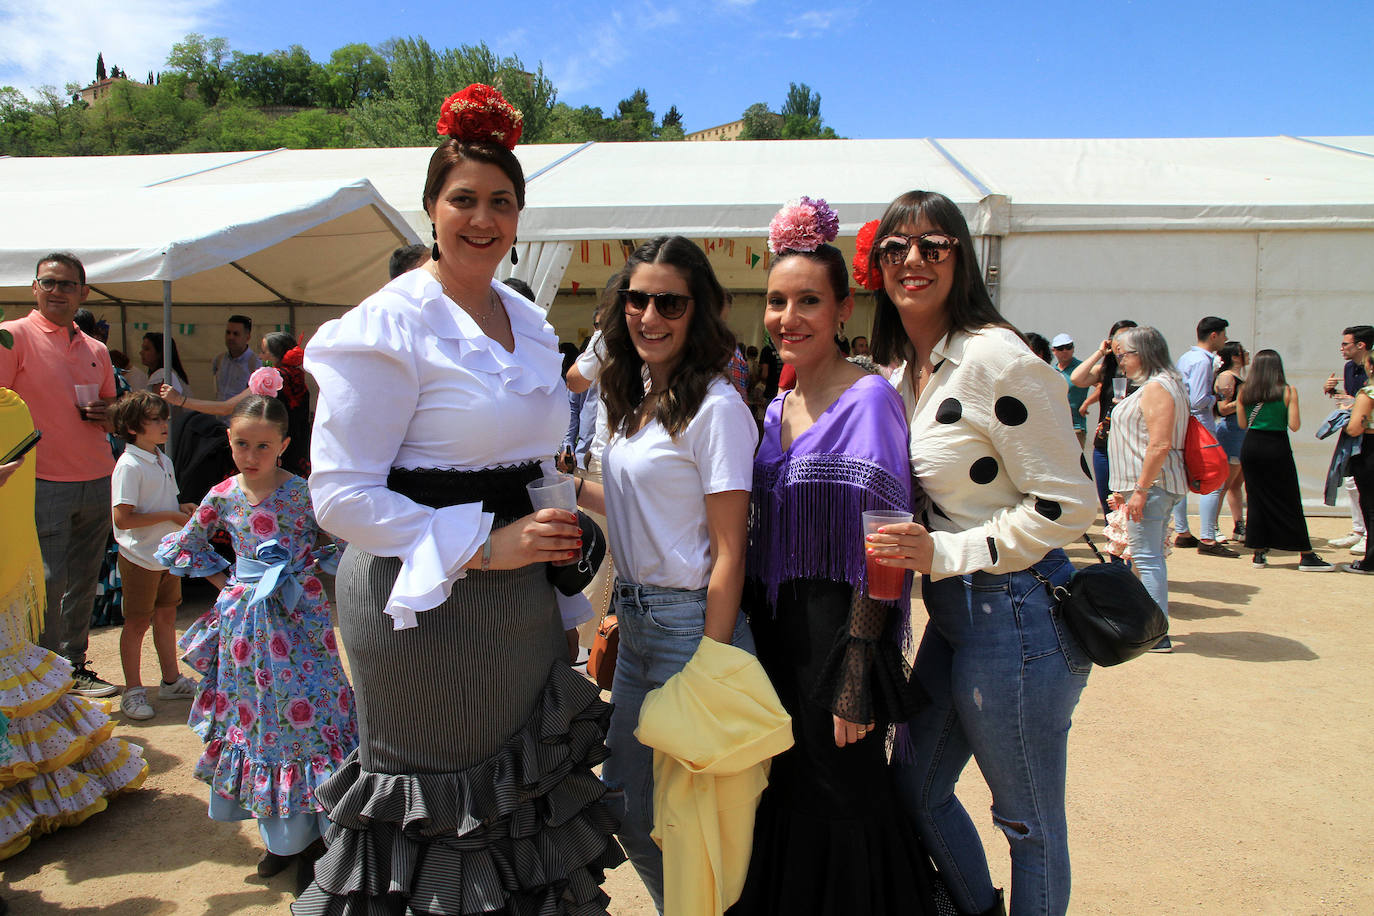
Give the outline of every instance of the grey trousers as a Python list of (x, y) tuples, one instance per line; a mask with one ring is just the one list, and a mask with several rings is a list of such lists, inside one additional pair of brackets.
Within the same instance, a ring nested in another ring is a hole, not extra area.
[(40, 645), (59, 654), (78, 666), (84, 663), (95, 594), (102, 560), (111, 530), (111, 483), (109, 477), (75, 483), (37, 480), (35, 515), (46, 586), (46, 608)]

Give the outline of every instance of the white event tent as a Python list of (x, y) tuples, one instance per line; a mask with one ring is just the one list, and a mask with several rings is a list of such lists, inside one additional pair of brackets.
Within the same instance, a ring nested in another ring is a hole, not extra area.
[[(520, 227), (520, 264), (509, 273), (531, 282), (561, 336), (573, 340), (586, 330), (595, 294), (633, 245), (659, 234), (685, 234), (705, 245), (724, 285), (737, 295), (730, 323), (747, 343), (761, 341), (759, 316), (769, 260), (764, 241), (768, 220), (784, 200), (805, 194), (826, 199), (841, 213), (841, 249), (851, 253), (855, 231), (901, 192), (920, 187), (943, 192), (960, 204), (977, 239), (978, 257), (1002, 310), (1023, 330), (1072, 334), (1086, 356), (1115, 319), (1127, 317), (1160, 327), (1176, 356), (1190, 345), (1198, 318), (1219, 314), (1248, 349), (1277, 348), (1302, 399), (1305, 428), (1293, 437), (1308, 504), (1316, 504), (1330, 448), (1310, 435), (1328, 408), (1319, 384), (1340, 362), (1336, 346), (1342, 327), (1374, 319), (1374, 137), (1280, 137), (1207, 139), (941, 139), (543, 145), (516, 147), (530, 184)], [(0, 158), (0, 201), (14, 217), (0, 233), (0, 264), (36, 247), (26, 217), (60, 228), (52, 244), (83, 254), (114, 244), (140, 223), (137, 211), (111, 215), (100, 199), (143, 188), (163, 189), (220, 226), (232, 221), (218, 206), (219, 194), (283, 198), (303, 181), (348, 184), (361, 175), (418, 236), (428, 241), (430, 227), (419, 200), (430, 149), (297, 150), (61, 160)], [(239, 308), (265, 324), (289, 323), (307, 331), (362, 296), (341, 300), (304, 287)], [(373, 289), (385, 280), (379, 255), (363, 263), (318, 254), (322, 266), (341, 274), (366, 273)], [(25, 302), (32, 263), (0, 277), (0, 302)], [(71, 192), (80, 203), (74, 209), (9, 204), (21, 190), (53, 203)], [(861, 293), (849, 333), (865, 333), (871, 318), (871, 299)], [(205, 358), (217, 348), (221, 314), (207, 324)], [(198, 314), (183, 310), (179, 283), (173, 292), (179, 322)], [(293, 320), (282, 317), (282, 301), (296, 302)], [(109, 279), (91, 269), (96, 287)]]

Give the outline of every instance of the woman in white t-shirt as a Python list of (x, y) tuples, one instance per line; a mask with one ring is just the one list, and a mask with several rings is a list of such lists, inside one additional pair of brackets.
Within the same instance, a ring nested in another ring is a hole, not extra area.
[(625, 806), (619, 837), (660, 912), (663, 905), (663, 864), (660, 850), (649, 836), (653, 823), (652, 753), (634, 736), (644, 695), (684, 668), (703, 636), (753, 651), (753, 642), (739, 607), (744, 577), (746, 526), (757, 432), (753, 417), (725, 373), (736, 341), (721, 317), (724, 293), (701, 249), (684, 237), (660, 237), (644, 244), (631, 255), (623, 271), (619, 293), (603, 321), (604, 361), (599, 377), (610, 437), (602, 457), (603, 486), (586, 482), (580, 499), (586, 509), (605, 512), (618, 574), (614, 590), (620, 637), (612, 697), (614, 710), (606, 743), (613, 753), (603, 768), (603, 780), (623, 793)]

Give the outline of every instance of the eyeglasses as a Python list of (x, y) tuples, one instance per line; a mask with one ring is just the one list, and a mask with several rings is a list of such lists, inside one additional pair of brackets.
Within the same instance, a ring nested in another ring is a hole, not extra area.
[(68, 294), (78, 291), (82, 284), (76, 281), (62, 280), (44, 277), (35, 279), (40, 289), (50, 292), (56, 289)]
[(1069, 350), (1074, 349), (1074, 344), (1066, 344), (1068, 345), (1056, 346), (1050, 348), (1055, 351), (1064, 350)]
[(639, 315), (645, 311), (651, 300), (661, 318), (669, 320), (680, 318), (685, 312), (693, 297), (669, 292), (650, 293), (629, 289), (620, 289), (619, 294), (620, 301), (627, 314)]
[(890, 266), (897, 266), (905, 262), (912, 246), (915, 245), (922, 260), (932, 264), (941, 263), (951, 255), (958, 244), (957, 238), (936, 231), (919, 235), (906, 235), (896, 234), (885, 237), (878, 244), (878, 254), (881, 262)]

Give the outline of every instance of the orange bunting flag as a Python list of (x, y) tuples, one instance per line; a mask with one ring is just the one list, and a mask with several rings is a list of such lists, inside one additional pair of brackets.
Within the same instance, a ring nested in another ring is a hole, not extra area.
[(589, 263), (590, 259), (590, 242), (587, 240), (582, 240), (580, 244), (580, 254), (582, 263)]
[(726, 241), (726, 244), (729, 256), (733, 258), (735, 255), (735, 240), (731, 239)]
[(609, 242), (603, 242), (602, 245), (604, 266), (612, 266), (613, 262), (611, 252), (611, 247)]
[(752, 246), (746, 245), (744, 258), (747, 263), (751, 262), (753, 258), (752, 251)]

